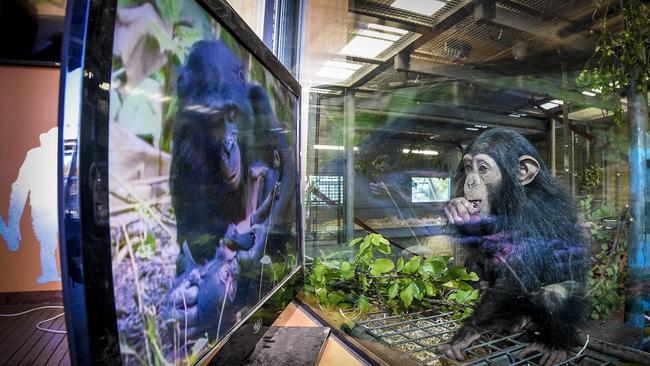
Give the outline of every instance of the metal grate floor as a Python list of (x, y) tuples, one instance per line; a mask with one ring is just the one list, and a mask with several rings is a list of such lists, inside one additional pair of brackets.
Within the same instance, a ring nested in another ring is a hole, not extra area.
[[(460, 322), (452, 318), (452, 313), (440, 313), (433, 309), (404, 315), (389, 316), (385, 313), (368, 314), (364, 320), (357, 322), (357, 326), (363, 328), (367, 333), (381, 341), (393, 349), (423, 365), (442, 365), (455, 364), (437, 353), (436, 346), (449, 341), (455, 332), (460, 326)], [(520, 340), (524, 333), (519, 333), (505, 336), (486, 332), (466, 350), (466, 360), (461, 365), (538, 365), (537, 361), (541, 358), (541, 354), (533, 354), (523, 358), (519, 355), (527, 344)], [(580, 348), (576, 348), (570, 354), (566, 360), (558, 365), (567, 365), (596, 366), (615, 365), (620, 363), (617, 359), (586, 349), (580, 354)]]

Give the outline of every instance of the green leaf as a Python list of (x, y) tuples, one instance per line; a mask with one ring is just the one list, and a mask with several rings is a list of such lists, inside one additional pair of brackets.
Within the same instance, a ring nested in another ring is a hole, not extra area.
[(356, 238), (352, 240), (351, 240), (349, 245), (352, 246), (356, 245), (357, 244), (363, 240), (363, 238)]
[(457, 281), (449, 281), (445, 283), (442, 286), (450, 288), (454, 288), (454, 289), (459, 287), (459, 285)]
[(405, 288), (401, 291), (400, 296), (401, 299), (405, 306), (408, 307), (410, 306), (413, 300), (415, 293), (415, 288), (414, 290), (415, 285), (411, 283)]
[(370, 241), (364, 239), (360, 246), (359, 252), (362, 253), (369, 247), (370, 247), (371, 243)]
[(434, 296), (434, 289), (432, 285), (428, 283), (425, 283), (425, 292), (428, 297), (430, 297)]
[(411, 274), (415, 273), (418, 269), (422, 258), (419, 256), (415, 256), (409, 260), (404, 266), (403, 271), (404, 273)]
[(396, 268), (397, 272), (401, 272), (403, 270), (404, 266), (404, 261), (403, 257), (400, 257), (397, 262)]
[(370, 237), (372, 245), (377, 246), (381, 243), (380, 238), (381, 237), (377, 234), (370, 234), (371, 238)]
[(377, 250), (382, 253), (385, 254), (390, 254), (391, 252), (391, 248), (389, 244), (385, 243), (381, 243), (377, 246)]
[(327, 295), (328, 304), (331, 306), (335, 306), (346, 299), (346, 294), (342, 291), (334, 291), (336, 292), (332, 292)]
[(398, 282), (394, 282), (389, 288), (388, 295), (390, 299), (394, 298), (397, 296), (399, 289), (399, 284)]
[(467, 280), (473, 281), (477, 281), (479, 280), (479, 276), (476, 273), (472, 272), (470, 273), (469, 274), (469, 278)]
[(345, 261), (342, 261), (341, 263), (340, 270), (343, 272), (347, 272), (352, 270), (352, 266), (349, 262)]
[(381, 259), (377, 259), (370, 264), (371, 269), (380, 274), (386, 273), (394, 269), (394, 264), (391, 260), (384, 258), (379, 258)]
[(357, 305), (358, 310), (359, 310), (362, 315), (367, 313), (368, 312), (370, 307), (369, 300), (365, 295), (361, 295), (358, 300)]

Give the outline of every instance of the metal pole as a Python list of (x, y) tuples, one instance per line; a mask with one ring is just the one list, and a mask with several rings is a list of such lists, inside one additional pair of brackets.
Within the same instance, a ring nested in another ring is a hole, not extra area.
[(556, 122), (554, 118), (550, 118), (549, 122), (550, 130), (549, 135), (550, 145), (550, 149), (549, 153), (551, 172), (553, 176), (556, 176), (556, 133)]
[(344, 122), (345, 128), (344, 132), (346, 161), (345, 186), (345, 240), (349, 243), (354, 237), (354, 193), (355, 163), (354, 148), (355, 126), (355, 104), (354, 91), (346, 88), (344, 98)]
[[(628, 94), (628, 112), (630, 151), (629, 158), (630, 180), (630, 210), (632, 218), (628, 248), (628, 268), (629, 282), (628, 289), (640, 287), (641, 282), (650, 278), (650, 246), (648, 242), (646, 215), (648, 176), (647, 162), (648, 158), (647, 144), (648, 122), (648, 107), (647, 92), (645, 87), (639, 93), (636, 83), (640, 71), (638, 67), (631, 75), (632, 82)], [(627, 294), (626, 309), (626, 324), (638, 328), (644, 328), (645, 318), (645, 313), (650, 307), (650, 294), (637, 291)]]

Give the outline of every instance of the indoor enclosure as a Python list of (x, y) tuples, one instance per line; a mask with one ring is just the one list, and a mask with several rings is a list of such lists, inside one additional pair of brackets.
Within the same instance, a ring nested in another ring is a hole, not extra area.
[[(462, 238), (447, 220), (444, 209), (463, 185), (457, 173), (468, 144), (484, 132), (499, 127), (517, 131), (533, 144), (548, 168), (569, 193), (577, 211), (579, 228), (588, 242), (586, 296), (590, 303), (584, 333), (593, 337), (584, 350), (581, 345), (569, 353), (568, 364), (605, 364), (644, 359), (612, 354), (597, 342), (602, 340), (646, 350), (643, 331), (647, 323), (648, 300), (643, 280), (647, 278), (648, 231), (647, 207), (647, 92), (648, 26), (648, 14), (638, 2), (546, 1), (431, 1), (353, 0), (349, 1), (314, 1), (315, 11), (307, 12), (303, 86), (310, 92), (303, 113), (308, 122), (305, 209), (305, 254), (317, 270), (344, 279), (348, 266), (366, 268), (354, 254), (364, 248), (347, 244), (370, 233), (381, 234), (391, 244), (391, 255), (376, 253), (372, 258), (389, 257), (398, 267), (382, 275), (390, 279), (382, 285), (381, 276), (368, 275), (369, 287), (352, 279), (353, 294), (338, 298), (340, 281), (323, 279), (320, 274), (306, 278), (307, 302), (325, 309), (316, 312), (338, 325), (353, 321), (373, 341), (357, 338), (364, 346), (375, 351), (375, 340), (393, 352), (391, 362), (403, 362), (404, 358), (424, 365), (446, 362), (437, 344), (449, 342), (460, 323), (440, 305), (437, 311), (423, 311), (401, 317), (408, 282), (399, 284), (399, 295), (388, 286), (401, 276), (399, 258), (452, 256), (456, 265), (466, 264)], [(469, 346), (467, 364), (542, 364), (551, 360), (521, 355), (526, 335), (514, 336), (489, 334)], [(637, 60), (620, 59), (625, 47), (642, 49)], [(636, 77), (639, 87), (630, 86), (631, 65), (637, 65), (646, 76)], [(362, 315), (359, 297), (368, 296), (372, 315)], [(622, 31), (631, 39), (616, 43)], [(606, 60), (618, 51), (616, 62)], [(547, 270), (562, 270), (549, 263)], [(496, 317), (513, 315), (506, 311)]]
[(238, 364), (272, 342), (276, 321), (291, 306), (299, 307), (362, 364), (439, 365), (603, 365), (650, 364), (650, 262), (648, 191), (648, 84), (650, 80), (650, 10), (642, 0), (136, 0), (116, 0), (108, 3), (68, 1), (61, 67), (59, 162), (59, 234), (66, 323), (72, 363), (147, 364)]

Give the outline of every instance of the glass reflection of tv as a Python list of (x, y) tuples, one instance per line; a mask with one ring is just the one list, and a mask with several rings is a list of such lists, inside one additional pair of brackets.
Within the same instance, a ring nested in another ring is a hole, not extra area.
[(60, 121), (68, 145), (77, 140), (64, 156), (70, 167), (60, 181), (62, 259), (64, 298), (72, 361), (77, 364), (100, 363), (134, 365), (207, 363), (218, 358), (223, 365), (241, 362), (302, 284), (302, 255), (299, 199), (298, 132), (299, 84), (225, 1), (142, 1), (122, 0), (105, 2), (68, 1), (62, 72), (62, 94)]

